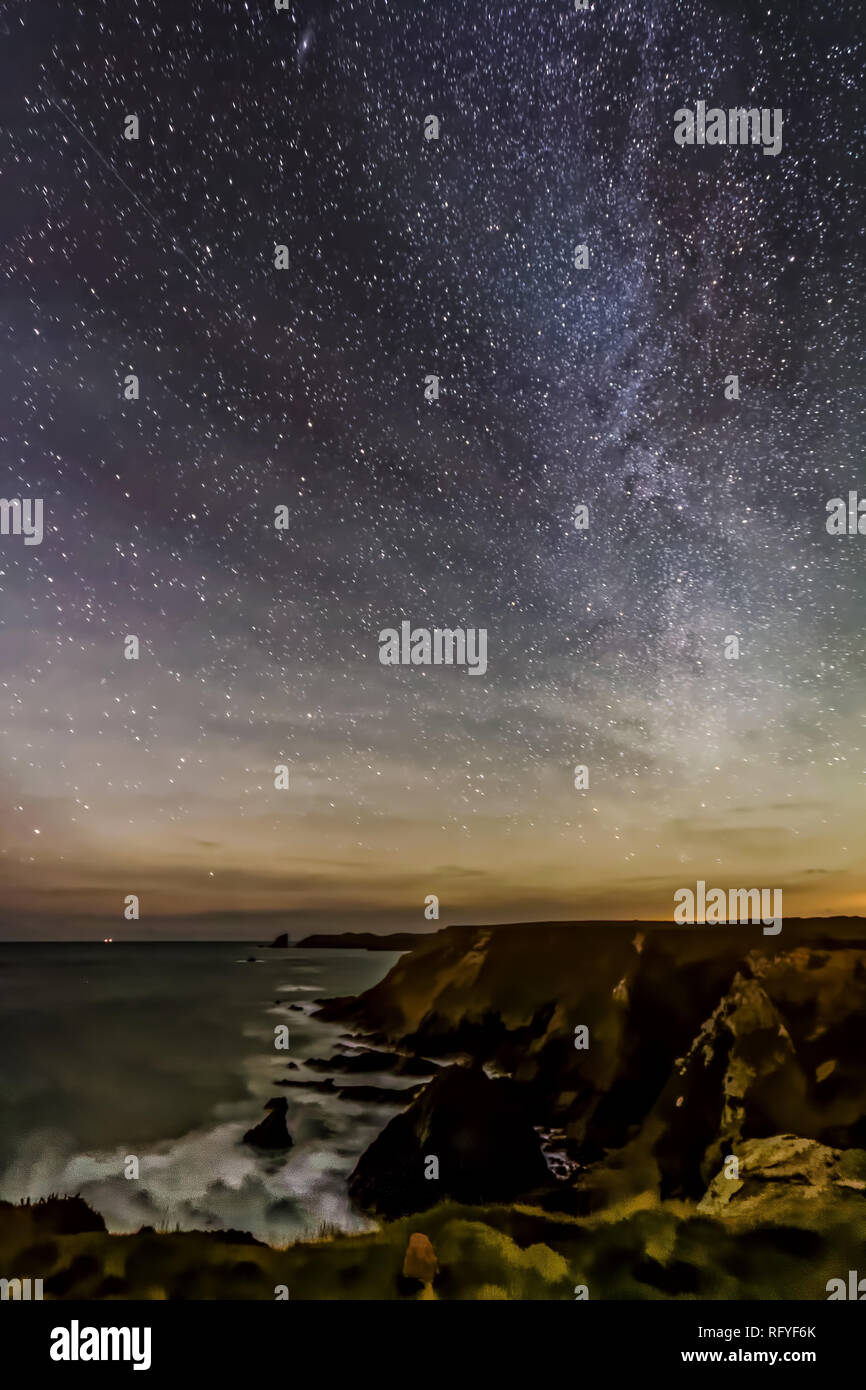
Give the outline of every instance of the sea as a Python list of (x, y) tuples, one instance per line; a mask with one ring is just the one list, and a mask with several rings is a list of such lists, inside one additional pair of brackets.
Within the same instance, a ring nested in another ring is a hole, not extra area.
[[(0, 943), (0, 1199), (14, 1202), (57, 1194), (82, 1196), (113, 1231), (237, 1229), (277, 1246), (337, 1230), (365, 1231), (372, 1223), (350, 1206), (346, 1181), (358, 1158), (399, 1107), (386, 1103), (362, 1103), (302, 1087), (276, 1087), (284, 1077), (321, 1081), (326, 1073), (309, 1069), (304, 1062), (350, 1044), (343, 1025), (323, 1023), (312, 1015), (318, 999), (360, 993), (385, 976), (399, 954), (356, 950), (262, 949), (248, 943), (96, 943)], [(273, 1096), (286, 1096), (293, 1147), (285, 1154), (263, 1156), (241, 1142), (243, 1133), (264, 1118), (264, 1104)], [(342, 1077), (343, 1084), (407, 1085), (383, 1072)], [(289, 1049), (276, 1051), (274, 1029), (279, 1023), (289, 1027)]]

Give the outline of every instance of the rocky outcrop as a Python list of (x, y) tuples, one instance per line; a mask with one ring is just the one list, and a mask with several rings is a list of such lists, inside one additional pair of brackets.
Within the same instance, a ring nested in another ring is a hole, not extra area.
[(336, 1054), (329, 1058), (313, 1057), (306, 1059), (305, 1066), (316, 1071), (337, 1071), (349, 1073), (388, 1072), (398, 1075), (430, 1077), (438, 1068), (438, 1064), (420, 1058), (372, 1049), (353, 1049)]
[(861, 1150), (837, 1150), (808, 1139), (788, 1134), (741, 1142), (737, 1152), (737, 1176), (722, 1170), (711, 1181), (697, 1208), (700, 1213), (715, 1217), (735, 1217), (743, 1220), (785, 1218), (790, 1214), (792, 1194), (801, 1203), (828, 1206), (828, 1198), (859, 1197), (862, 1205), (861, 1220), (866, 1220), (866, 1153)]
[(323, 1016), (348, 1022), (371, 1042), (453, 1061), (468, 1054), (488, 1071), (515, 1081), (532, 1124), (556, 1136), (563, 1174), (573, 1164), (580, 1170), (571, 1183), (571, 1208), (561, 1185), (542, 1199), (580, 1213), (647, 1189), (659, 1196), (699, 1200), (729, 1154), (750, 1140), (790, 1133), (835, 1149), (866, 1149), (866, 1069), (860, 1040), (866, 1005), (866, 925), (859, 919), (787, 920), (777, 938), (750, 926), (682, 927), (649, 923), (561, 923), (444, 930), (401, 959), (380, 983), (355, 1000), (329, 1001)]
[(271, 1098), (264, 1107), (267, 1113), (265, 1119), (244, 1134), (243, 1142), (259, 1149), (273, 1151), (287, 1150), (294, 1144), (286, 1126), (286, 1117), (288, 1106), (285, 1097)]
[(464, 1202), (507, 1201), (551, 1181), (536, 1134), (526, 1113), (519, 1088), (507, 1079), (489, 1079), (480, 1068), (454, 1066), (442, 1070), (405, 1112), (393, 1118), (360, 1159), (349, 1180), (349, 1191), (360, 1208), (390, 1218), (425, 1209), (447, 1197)]
[(423, 1089), (423, 1083), (402, 1087), (380, 1087), (373, 1085), (358, 1085), (341, 1087), (338, 1093), (341, 1098), (357, 1102), (390, 1104), (395, 1105), (408, 1105)]
[(749, 953), (722, 1000), (700, 1029), (685, 1056), (674, 1064), (671, 1076), (643, 1129), (659, 1167), (661, 1195), (699, 1198), (727, 1155), (740, 1156), (746, 1141), (790, 1134), (831, 1147), (860, 1149), (866, 1140), (866, 1068), (863, 1064), (859, 1021), (866, 1012), (866, 975), (863, 952), (846, 949), (814, 951), (796, 946), (771, 957)]
[(315, 1080), (304, 1078), (278, 1079), (274, 1084), (281, 1087), (295, 1087), (304, 1088), (318, 1092), (335, 1092), (336, 1084), (332, 1076), (321, 1080)]
[(738, 1152), (745, 1127), (771, 1134), (787, 1131), (802, 1117), (806, 1083), (789, 1033), (771, 998), (752, 975), (737, 973), (727, 994), (699, 1031), (686, 1056), (675, 1063), (672, 1074), (644, 1129), (648, 1135), (659, 1134), (652, 1147), (659, 1166), (662, 1196), (699, 1197), (725, 1157)]

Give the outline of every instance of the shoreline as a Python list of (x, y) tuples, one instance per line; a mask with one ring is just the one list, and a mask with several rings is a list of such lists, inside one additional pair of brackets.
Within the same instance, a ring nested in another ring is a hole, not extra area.
[[(587, 1283), (593, 1298), (814, 1298), (866, 1240), (866, 1066), (860, 1050), (860, 1022), (866, 1009), (866, 924), (860, 918), (788, 921), (780, 937), (764, 938), (759, 930), (620, 923), (575, 933), (562, 923), (444, 928), (395, 961), (379, 980), (355, 995), (320, 995), (294, 1008), (334, 1028), (327, 1056), (306, 1055), (307, 1090), (357, 1091), (381, 1121), (345, 1181), (351, 1199), (373, 1228), (353, 1235), (327, 1227), (277, 1247), (233, 1231), (156, 1231), (110, 1236), (92, 1212), (83, 1231), (66, 1230), (72, 1208), (0, 1208), (0, 1248), (17, 1229), (32, 1250), (40, 1220), (50, 1226), (55, 1258), (37, 1271), (52, 1297), (167, 1297), (192, 1258), (200, 1265), (192, 1297), (273, 1297), (273, 1284), (290, 1281), (300, 1297), (419, 1297), (400, 1275), (411, 1234), (423, 1231), (440, 1269), (432, 1285), (435, 1297), (573, 1298), (574, 1283)], [(98, 1294), (83, 1279), (65, 1285), (56, 1266), (75, 1251), (124, 1274), (113, 1292)], [(397, 1081), (407, 1088), (395, 1115), (378, 1110)], [(432, 1152), (440, 1165), (434, 1183), (424, 1180), (423, 1163)], [(810, 1249), (807, 1283), (800, 1249)], [(246, 1287), (234, 1266), (249, 1268)]]

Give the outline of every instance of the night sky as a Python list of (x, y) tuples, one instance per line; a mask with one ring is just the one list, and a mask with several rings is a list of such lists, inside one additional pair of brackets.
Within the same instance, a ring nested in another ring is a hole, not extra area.
[[(825, 503), (866, 484), (863, 456), (863, 23), (857, 4), (601, 3), (368, 0), (328, 4), (113, 2), (8, 8), (2, 23), (2, 496), (44, 499), (44, 542), (0, 536), (3, 935), (80, 935), (90, 914), (126, 936), (262, 933), (261, 913), (292, 928), (425, 928), (424, 897), (437, 893), (446, 921), (671, 916), (679, 885), (783, 888), (786, 915), (866, 911), (864, 536), (829, 536)], [(380, 665), (378, 632), (401, 624), (487, 628), (488, 670)], [(783, 110), (783, 149), (675, 145), (674, 112), (697, 103)], [(141, 921), (123, 922), (127, 893), (140, 894)], [(127, 374), (140, 376), (141, 399), (123, 399)], [(123, 659), (126, 635), (140, 637), (140, 660)], [(274, 765), (290, 767), (289, 790), (274, 789)], [(122, 137), (128, 113), (140, 117), (140, 140)], [(289, 269), (274, 269), (274, 244), (288, 246)], [(427, 375), (440, 376), (440, 399), (424, 399)], [(589, 767), (589, 789), (575, 790), (574, 765)], [(274, 529), (276, 506), (289, 506), (289, 531)], [(727, 636), (740, 637), (740, 660), (724, 658)], [(730, 373), (739, 374), (740, 400), (724, 398)], [(428, 115), (439, 117), (440, 139), (423, 138)], [(589, 530), (573, 527), (578, 505), (589, 506)], [(588, 269), (574, 268), (575, 245), (588, 246)]]

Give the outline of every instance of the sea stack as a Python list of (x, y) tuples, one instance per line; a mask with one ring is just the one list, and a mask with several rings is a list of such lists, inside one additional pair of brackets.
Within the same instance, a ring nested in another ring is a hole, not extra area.
[(286, 1125), (287, 1103), (285, 1098), (271, 1098), (264, 1107), (267, 1113), (265, 1119), (244, 1134), (243, 1142), (257, 1148), (272, 1151), (286, 1150), (292, 1147), (293, 1142)]

